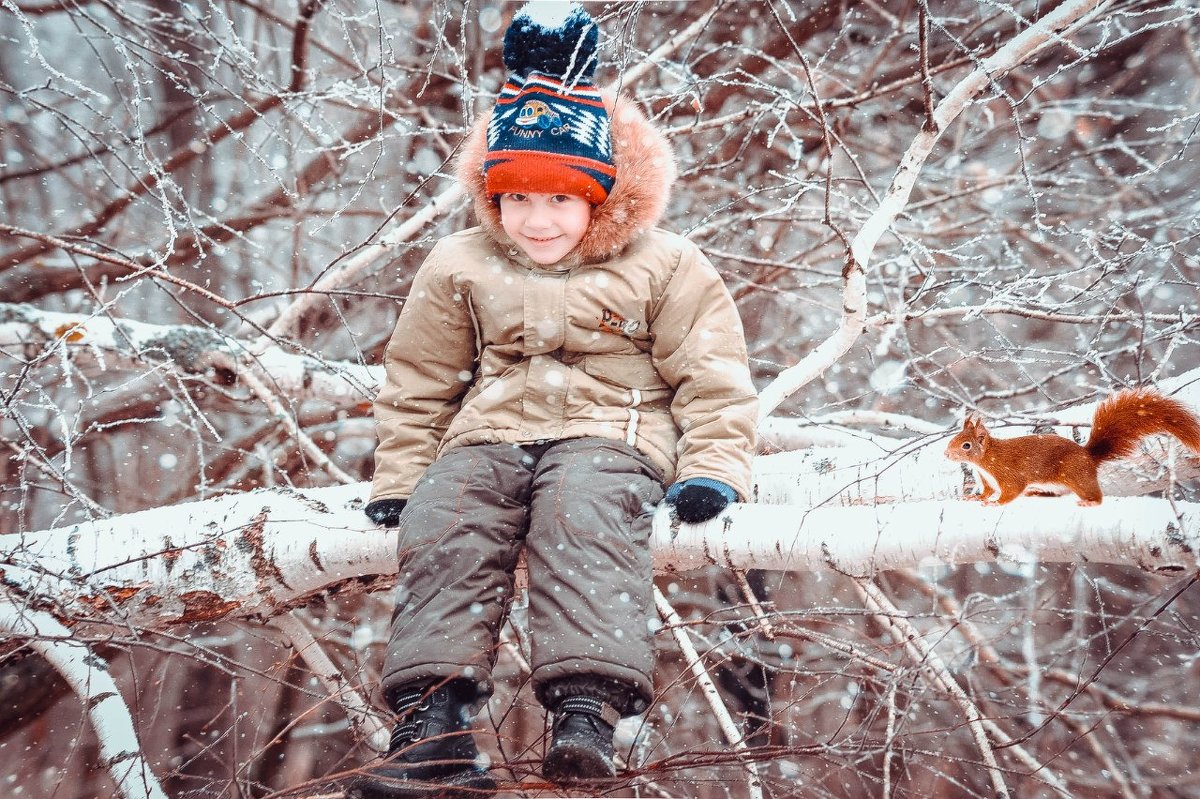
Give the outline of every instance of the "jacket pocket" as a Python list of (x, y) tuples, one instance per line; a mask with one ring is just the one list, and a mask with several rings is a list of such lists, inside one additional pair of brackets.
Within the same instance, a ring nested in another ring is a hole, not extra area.
[(584, 371), (590, 375), (604, 381), (626, 389), (637, 389), (642, 391), (669, 390), (670, 387), (655, 368), (648, 355), (640, 354), (589, 354), (583, 358), (581, 365)]
[[(623, 412), (627, 417), (624, 423), (624, 442), (631, 447), (637, 447), (644, 414), (659, 415), (668, 415), (673, 391), (654, 367), (648, 355), (640, 354), (592, 354), (586, 356), (580, 365), (586, 374), (605, 386), (618, 389), (622, 398)], [(600, 405), (611, 405), (601, 400)]]

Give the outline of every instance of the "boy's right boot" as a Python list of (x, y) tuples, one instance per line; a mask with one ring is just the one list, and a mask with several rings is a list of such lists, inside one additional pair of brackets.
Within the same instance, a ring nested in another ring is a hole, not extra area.
[(351, 785), (348, 796), (357, 799), (466, 799), (490, 795), (496, 788), (495, 782), (479, 764), (480, 752), (470, 731), (469, 708), (473, 700), (474, 684), (468, 687), (450, 683), (431, 691), (418, 689), (401, 692), (392, 699), (398, 722), (393, 730), (388, 754), (382, 761), (362, 769)]
[(584, 783), (611, 778), (617, 773), (614, 764), (614, 730), (621, 716), (615, 708), (598, 698), (590, 696), (570, 696), (560, 701), (554, 711), (551, 742), (543, 761), (542, 772), (546, 778), (561, 784)]

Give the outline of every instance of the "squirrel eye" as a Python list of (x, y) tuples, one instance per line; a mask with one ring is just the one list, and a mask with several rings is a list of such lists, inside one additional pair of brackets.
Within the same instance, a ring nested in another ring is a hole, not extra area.
[(962, 449), (965, 450), (970, 450), (972, 446), (970, 442), (964, 442), (962, 445)]

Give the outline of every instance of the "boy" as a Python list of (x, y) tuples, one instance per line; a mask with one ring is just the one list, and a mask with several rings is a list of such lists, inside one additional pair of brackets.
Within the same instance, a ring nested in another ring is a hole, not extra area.
[(683, 522), (704, 522), (749, 492), (750, 461), (755, 445), (756, 400), (737, 311), (717, 272), (689, 240), (654, 228), (667, 203), (674, 166), (669, 144), (636, 108), (593, 87), (597, 26), (578, 4), (531, 3), (518, 12), (505, 36), (504, 64), (512, 72), (487, 123), (472, 130), (457, 168), (482, 224), (439, 241), (415, 278), (386, 353), (387, 380), (375, 403), (379, 442), (368, 514), (376, 523), (399, 527), (400, 582), (383, 677), (384, 695), (398, 718), (387, 759), (365, 770), (356, 790), (365, 797), (472, 796), (495, 789), (470, 732), (470, 715), (490, 694), (496, 639), (513, 595), (513, 572), (522, 547), (528, 560), (532, 690), (555, 717), (542, 773), (551, 781), (584, 782), (613, 776), (613, 730), (619, 718), (643, 712), (653, 698), (652, 573), (648, 541), (654, 509), (665, 498)]

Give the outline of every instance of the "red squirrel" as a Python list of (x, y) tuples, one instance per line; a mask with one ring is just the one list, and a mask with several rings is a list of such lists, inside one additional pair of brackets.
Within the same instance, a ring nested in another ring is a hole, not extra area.
[(948, 444), (944, 455), (951, 460), (969, 463), (990, 491), (990, 496), (981, 496), (984, 504), (1007, 504), (1029, 489), (1068, 489), (1077, 495), (1081, 506), (1099, 505), (1103, 497), (1097, 478), (1098, 464), (1131, 455), (1141, 438), (1158, 433), (1170, 433), (1193, 451), (1200, 453), (1200, 420), (1187, 406), (1152, 389), (1133, 389), (1118, 392), (1097, 405), (1088, 444), (1082, 446), (1057, 435), (1032, 435), (1003, 439), (992, 437), (977, 414), (969, 414), (961, 430)]

